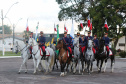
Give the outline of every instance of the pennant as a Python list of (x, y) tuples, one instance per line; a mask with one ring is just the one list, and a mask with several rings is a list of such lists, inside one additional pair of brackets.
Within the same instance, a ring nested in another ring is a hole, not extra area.
[(92, 20), (91, 18), (90, 27), (90, 32), (92, 29)]
[(64, 25), (64, 31), (67, 31), (68, 33), (68, 30), (65, 24)]
[(38, 21), (36, 28), (36, 35), (35, 39), (37, 42), (37, 38), (38, 30), (39, 23)]
[(29, 31), (28, 22), (28, 18), (27, 20), (26, 29), (27, 33)]
[(90, 26), (90, 15), (88, 15), (88, 19), (87, 24), (89, 28)]
[(109, 29), (107, 24), (107, 20), (105, 20), (105, 25), (104, 26), (107, 30), (108, 32), (108, 28)]
[(58, 32), (57, 31), (57, 29), (54, 23), (54, 31)]

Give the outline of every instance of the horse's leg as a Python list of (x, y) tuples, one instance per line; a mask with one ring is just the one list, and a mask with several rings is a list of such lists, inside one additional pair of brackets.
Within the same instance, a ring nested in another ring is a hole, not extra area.
[(18, 74), (20, 74), (22, 67), (25, 63), (27, 59), (28, 58), (24, 58), (23, 61), (23, 63), (22, 63), (18, 72)]
[(64, 63), (61, 63), (61, 72), (60, 76), (64, 76)]
[(55, 56), (55, 63), (58, 71), (58, 59), (56, 54)]
[(33, 74), (37, 73), (36, 72), (36, 62), (35, 57), (36, 56), (32, 55), (34, 66), (34, 70)]
[(82, 74), (83, 76), (84, 68), (84, 59), (82, 57), (81, 61), (82, 67)]
[(26, 68), (25, 72), (26, 74), (28, 70), (27, 67), (27, 62), (25, 62), (25, 66)]
[(40, 63), (41, 59), (40, 57), (38, 60), (37, 58), (37, 64), (36, 69), (39, 71), (41, 71), (38, 67)]
[(93, 71), (93, 61), (91, 61), (91, 68), (90, 69), (92, 73)]
[(104, 60), (101, 60), (101, 63), (99, 72), (101, 72), (102, 67), (103, 63)]
[[(115, 71), (114, 70), (114, 67), (115, 59), (113, 54), (111, 57), (111, 70), (112, 68), (111, 72)], [(113, 57), (112, 58), (112, 56), (113, 56)]]
[(79, 58), (78, 59), (78, 63), (79, 73), (80, 75), (80, 68), (81, 62)]
[(87, 66), (88, 74), (90, 74), (90, 61), (87, 61)]
[(76, 61), (74, 57), (73, 62), (73, 74), (77, 73), (76, 72)]
[(96, 65), (97, 67), (98, 73), (100, 69), (99, 68), (99, 60), (97, 58), (97, 65)]
[(103, 72), (107, 71), (106, 70), (107, 64), (107, 58), (105, 61), (104, 71)]

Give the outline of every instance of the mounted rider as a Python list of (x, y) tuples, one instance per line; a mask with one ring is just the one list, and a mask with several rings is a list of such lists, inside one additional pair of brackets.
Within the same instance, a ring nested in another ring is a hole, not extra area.
[(108, 33), (104, 33), (104, 35), (103, 39), (105, 42), (105, 44), (107, 52), (107, 56), (109, 59), (109, 45), (110, 39), (108, 37)]
[(42, 49), (43, 55), (44, 58), (46, 56), (45, 45), (46, 40), (44, 36), (43, 35), (43, 31), (40, 31), (40, 35), (38, 41), (39, 39), (39, 47)]
[(97, 40), (97, 35), (94, 35), (93, 43), (94, 45), (95, 50), (98, 51), (99, 43), (98, 38)]
[[(28, 58), (31, 59), (32, 57), (33, 47), (31, 46), (30, 45), (29, 49), (31, 56)], [(33, 32), (30, 32), (29, 37), (29, 38), (33, 38)]]
[[(88, 36), (85, 37), (83, 45), (85, 46), (83, 47), (82, 48), (82, 53), (85, 52), (88, 41), (88, 39), (94, 40), (93, 39), (93, 37), (91, 35), (91, 31), (88, 31)], [(92, 48), (94, 54), (95, 54), (95, 50), (96, 49)]]
[(65, 44), (66, 45), (69, 52), (70, 52), (70, 56), (68, 57), (72, 58), (72, 49), (70, 48), (70, 44), (71, 44), (70, 40), (67, 36), (67, 31), (64, 31), (64, 37), (62, 39)]

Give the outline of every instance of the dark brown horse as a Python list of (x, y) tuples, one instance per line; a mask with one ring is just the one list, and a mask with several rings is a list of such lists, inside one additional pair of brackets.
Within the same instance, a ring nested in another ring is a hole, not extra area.
[(69, 64), (70, 59), (68, 58), (67, 53), (67, 48), (65, 44), (64, 45), (63, 40), (59, 40), (57, 44), (56, 49), (59, 49), (59, 60), (61, 69), (61, 73), (60, 76), (64, 76), (65, 74), (64, 69), (67, 63)]
[[(99, 49), (98, 53), (96, 57), (97, 62), (98, 72), (101, 72), (101, 70), (104, 60), (105, 62), (104, 72), (105, 72), (107, 64), (108, 57), (107, 56), (105, 44), (105, 41), (102, 39), (100, 39), (99, 42)], [(114, 68), (115, 58), (115, 54), (113, 50), (111, 48), (111, 50), (113, 54), (109, 57), (111, 61), (111, 67), (113, 73)], [(100, 68), (99, 65), (99, 61), (101, 61)]]

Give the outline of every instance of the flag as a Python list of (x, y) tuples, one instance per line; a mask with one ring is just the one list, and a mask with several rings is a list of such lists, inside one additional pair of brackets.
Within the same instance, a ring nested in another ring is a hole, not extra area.
[(53, 36), (51, 43), (52, 45), (54, 41), (54, 37)]
[(57, 42), (59, 38), (59, 25), (57, 25)]
[(80, 23), (81, 28), (83, 29), (83, 25), (84, 24)]
[(107, 30), (108, 32), (108, 28), (109, 29), (107, 24), (107, 20), (105, 20), (105, 25), (104, 26)]
[(58, 32), (57, 31), (57, 29), (54, 23), (54, 31)]
[(90, 32), (92, 29), (92, 20), (91, 18), (90, 27)]
[(70, 34), (70, 38), (71, 36), (73, 40), (74, 38), (74, 25), (72, 20), (72, 25)]
[(68, 30), (65, 24), (64, 25), (64, 31), (67, 31), (68, 33)]
[(35, 39), (37, 42), (37, 38), (38, 30), (39, 23), (38, 21), (36, 28), (36, 35)]
[[(57, 23), (57, 41), (58, 43), (59, 37), (59, 25)], [(59, 50), (55, 50), (57, 56), (59, 56)], [(55, 44), (57, 45), (57, 43)]]
[(87, 24), (89, 28), (90, 26), (90, 15), (88, 15), (88, 19)]
[(27, 20), (26, 29), (27, 33), (29, 31), (28, 22), (28, 18)]

